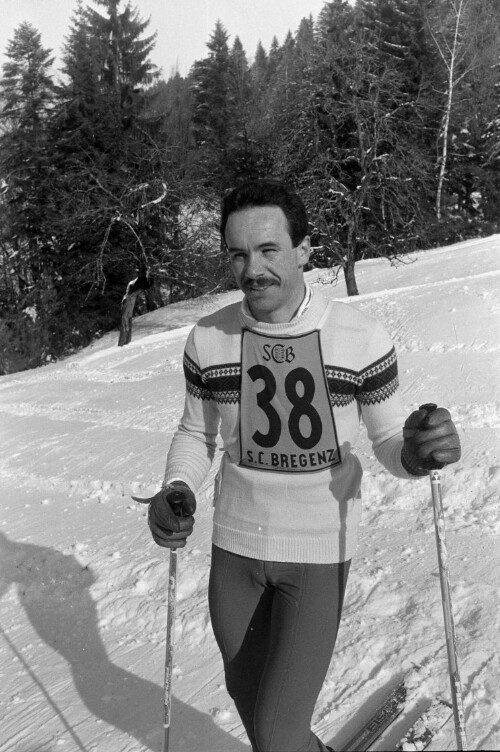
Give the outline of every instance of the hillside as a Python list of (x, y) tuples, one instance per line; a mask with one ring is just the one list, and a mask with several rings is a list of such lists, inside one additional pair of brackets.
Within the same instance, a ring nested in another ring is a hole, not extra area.
[[(160, 752), (168, 555), (149, 538), (144, 508), (130, 499), (131, 494), (148, 495), (157, 489), (162, 477), (166, 452), (182, 410), (184, 393), (182, 347), (190, 328), (200, 316), (240, 297), (239, 291), (167, 307), (134, 320), (133, 343), (118, 349), (116, 331), (67, 359), (36, 370), (0, 377), (1, 440), (0, 616), (0, 752)], [(398, 350), (402, 395), (408, 412), (425, 401), (448, 406), (459, 427), (464, 450), (461, 463), (444, 470), (445, 509), (454, 608), (470, 749), (500, 749), (500, 544), (500, 362), (500, 235), (417, 254), (410, 263), (392, 268), (386, 260), (370, 260), (356, 265), (360, 297), (346, 300), (344, 285), (333, 286), (324, 271), (308, 272), (309, 281), (326, 296), (341, 298), (384, 321)], [(418, 701), (435, 696), (450, 698), (429, 483), (393, 479), (376, 463), (364, 436), (357, 451), (365, 469), (363, 527), (348, 585), (344, 613), (334, 658), (314, 716), (314, 731), (337, 748), (405, 669), (418, 662), (422, 667)], [(211, 487), (217, 464), (201, 490), (195, 532), (180, 555), (171, 741), (171, 752), (244, 752), (249, 746), (223, 681), (222, 666), (210, 626), (206, 597), (210, 555)], [(412, 705), (384, 744), (386, 750), (418, 708)], [(454, 749), (453, 729), (445, 731), (435, 749)]]

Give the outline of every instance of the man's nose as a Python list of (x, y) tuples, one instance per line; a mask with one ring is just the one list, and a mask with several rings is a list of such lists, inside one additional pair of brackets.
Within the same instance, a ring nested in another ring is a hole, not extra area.
[(262, 263), (262, 259), (261, 254), (251, 253), (247, 258), (247, 263), (245, 271), (245, 276), (248, 278), (255, 279), (263, 275), (264, 272)]

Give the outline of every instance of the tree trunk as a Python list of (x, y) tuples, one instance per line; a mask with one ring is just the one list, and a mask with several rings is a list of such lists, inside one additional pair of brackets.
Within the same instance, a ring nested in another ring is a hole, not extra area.
[(347, 292), (348, 296), (360, 295), (359, 294), (355, 277), (355, 267), (356, 235), (354, 222), (350, 222), (349, 225), (343, 268)]
[(130, 343), (132, 338), (132, 321), (133, 313), (138, 293), (138, 290), (129, 294), (128, 290), (121, 301), (121, 319), (118, 346), (122, 346)]
[(345, 262), (343, 266), (343, 270), (345, 279), (347, 292), (348, 296), (360, 295), (359, 294), (355, 277), (355, 263), (352, 258), (348, 257)]
[(147, 311), (150, 312), (156, 310), (164, 305), (161, 293), (160, 282), (159, 278), (155, 278), (150, 287), (144, 290), (145, 295), (146, 305)]
[(150, 275), (146, 270), (142, 270), (137, 277), (128, 283), (125, 294), (121, 302), (121, 317), (120, 332), (118, 346), (122, 346), (130, 343), (132, 336), (132, 319), (135, 305), (138, 294), (141, 291), (145, 292), (147, 309), (149, 311), (154, 310), (163, 305), (160, 288), (159, 280)]
[(450, 56), (447, 61), (445, 48), (441, 49), (435, 38), (435, 40), (441, 55), (447, 67), (448, 75), (446, 97), (446, 104), (442, 122), (442, 148), (439, 163), (439, 167), (438, 184), (436, 194), (436, 215), (439, 222), (442, 216), (442, 197), (444, 181), (446, 177), (450, 123), (453, 105), (453, 96), (456, 83), (455, 78), (460, 41), (459, 37), (465, 0), (458, 0), (456, 5), (451, 4), (455, 12), (455, 21), (452, 46), (447, 48)]

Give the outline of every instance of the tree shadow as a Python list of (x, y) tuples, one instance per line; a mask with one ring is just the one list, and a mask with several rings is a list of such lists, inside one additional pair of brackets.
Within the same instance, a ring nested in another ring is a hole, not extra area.
[[(17, 584), (19, 599), (33, 627), (42, 640), (65, 659), (70, 667), (75, 687), (88, 710), (96, 717), (137, 739), (145, 748), (157, 752), (161, 749), (163, 732), (161, 724), (163, 697), (163, 688), (110, 662), (99, 633), (96, 607), (88, 589), (97, 580), (91, 569), (84, 567), (71, 555), (66, 555), (47, 547), (11, 541), (0, 531), (0, 598), (12, 583)], [(210, 717), (173, 697), (170, 742), (173, 749), (188, 752), (248, 752), (248, 747), (216, 725)]]

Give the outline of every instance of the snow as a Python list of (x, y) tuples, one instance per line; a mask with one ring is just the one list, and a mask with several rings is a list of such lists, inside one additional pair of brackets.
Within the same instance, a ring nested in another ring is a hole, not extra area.
[[(187, 333), (201, 315), (240, 298), (238, 291), (167, 307), (134, 320), (132, 344), (118, 349), (115, 331), (88, 348), (56, 364), (0, 378), (1, 439), (4, 449), (0, 462), (2, 513), (0, 520), (0, 752), (140, 752), (161, 749), (168, 554), (153, 543), (146, 525), (144, 506), (131, 501), (131, 495), (152, 495), (162, 479), (166, 452), (183, 406), (182, 352)], [(500, 418), (499, 340), (500, 320), (500, 235), (416, 254), (408, 265), (391, 266), (384, 260), (369, 260), (356, 265), (360, 296), (347, 302), (380, 318), (390, 330), (398, 350), (402, 393), (408, 412), (426, 401), (447, 405), (457, 422), (463, 443), (463, 460), (442, 473), (453, 605), (470, 749), (500, 749), (499, 595), (500, 591), (500, 448), (497, 435)], [(421, 665), (414, 700), (377, 749), (390, 749), (425, 703), (435, 698), (450, 699), (450, 694), (429, 483), (426, 478), (413, 483), (392, 478), (375, 462), (365, 436), (357, 449), (365, 469), (363, 527), (349, 581), (343, 618), (334, 657), (314, 714), (314, 731), (337, 749), (412, 664)], [(243, 752), (250, 748), (233, 704), (225, 690), (220, 657), (211, 630), (206, 597), (210, 557), (212, 489), (217, 462), (200, 493), (195, 532), (180, 554), (173, 682), (171, 752)], [(307, 276), (327, 296), (346, 299), (344, 287), (331, 285), (324, 271), (312, 271)], [(453, 725), (447, 725), (433, 749), (455, 749)]]

